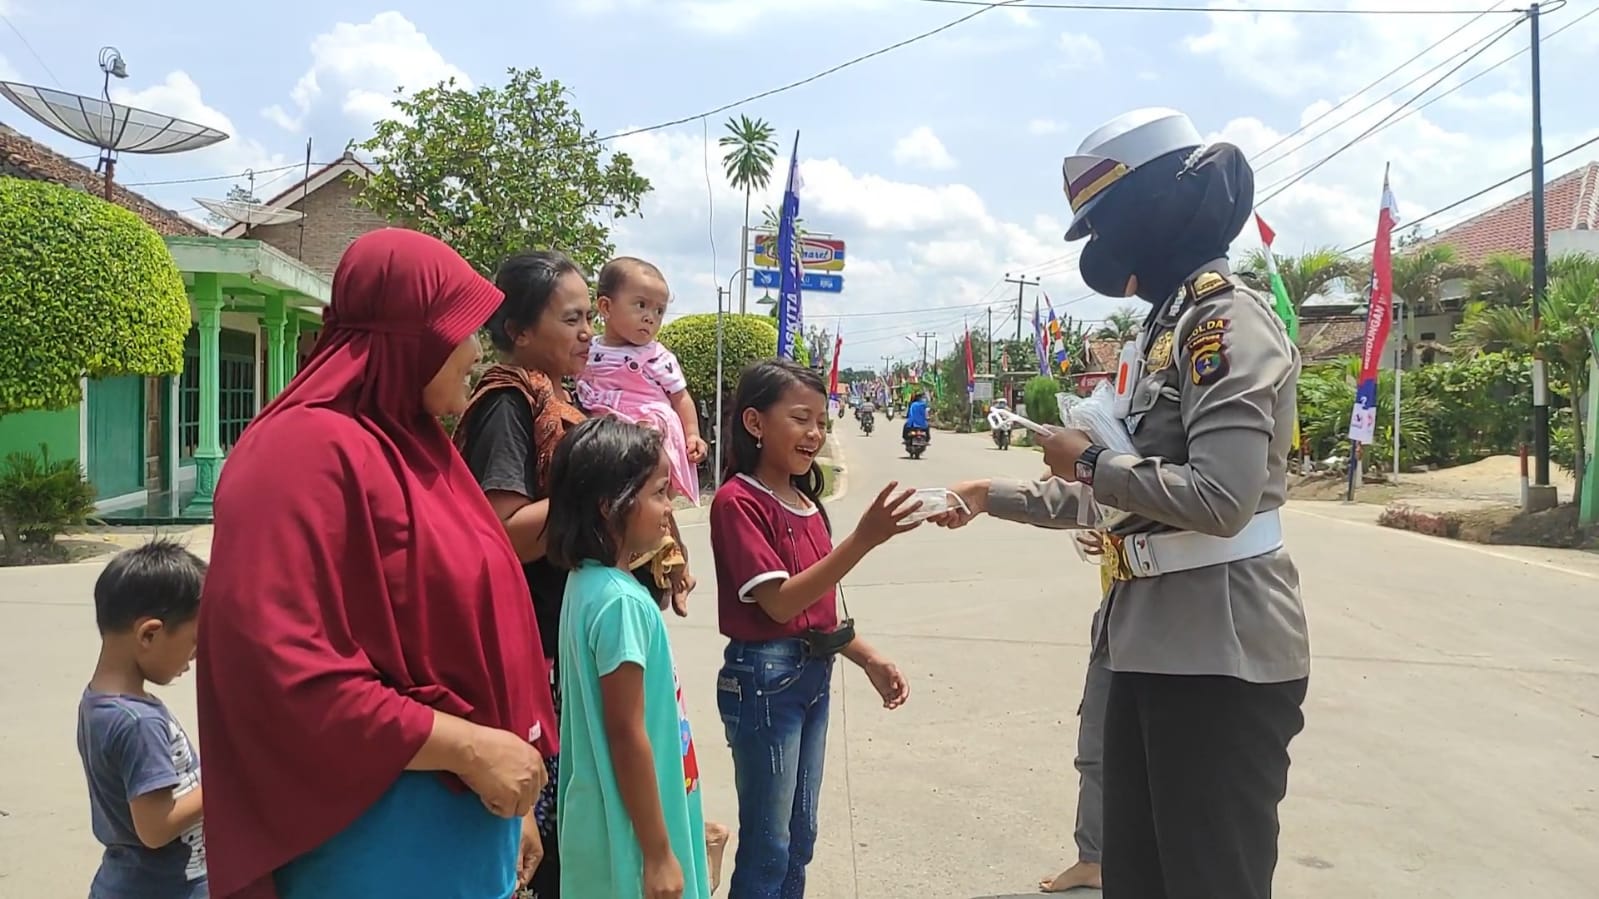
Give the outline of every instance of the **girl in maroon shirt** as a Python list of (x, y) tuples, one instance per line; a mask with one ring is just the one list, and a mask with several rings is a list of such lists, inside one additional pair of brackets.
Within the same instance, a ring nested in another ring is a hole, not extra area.
[(836, 602), (839, 581), (875, 547), (917, 526), (904, 520), (920, 506), (890, 482), (864, 513), (855, 531), (834, 546), (820, 496), (823, 480), (815, 459), (826, 437), (826, 388), (816, 372), (783, 359), (755, 363), (742, 374), (736, 393), (725, 479), (710, 508), (711, 542), (717, 576), (720, 631), (729, 639), (718, 681), (718, 704), (733, 757), (739, 808), (739, 836), (730, 894), (741, 899), (770, 899), (804, 895), (805, 870), (814, 852), (833, 656), (841, 655), (863, 668), (889, 710), (904, 704), (910, 689), (896, 666), (855, 634), (852, 620), (839, 621)]

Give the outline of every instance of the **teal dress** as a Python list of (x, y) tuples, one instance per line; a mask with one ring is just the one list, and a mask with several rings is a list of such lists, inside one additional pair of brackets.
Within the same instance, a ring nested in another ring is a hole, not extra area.
[(507, 899), (515, 889), (522, 820), (494, 817), (472, 791), (452, 791), (437, 773), (405, 772), (363, 815), (331, 839), (276, 871), (274, 880), (281, 899), (344, 899), (363, 895), (388, 899)]
[(710, 899), (706, 846), (698, 766), (666, 628), (659, 607), (633, 574), (588, 560), (568, 577), (561, 613), (559, 658), (562, 675), (561, 762), (558, 779), (558, 819), (562, 894), (573, 899), (642, 899), (642, 855), (632, 823), (621, 797), (605, 727), (601, 679), (628, 663), (641, 668), (644, 694), (643, 724), (651, 747), (664, 824), (685, 881), (683, 899)]

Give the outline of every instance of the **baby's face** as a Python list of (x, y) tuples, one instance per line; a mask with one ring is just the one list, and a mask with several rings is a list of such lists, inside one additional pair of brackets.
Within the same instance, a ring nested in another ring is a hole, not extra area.
[(638, 345), (648, 344), (655, 339), (662, 325), (669, 298), (668, 288), (664, 281), (652, 275), (635, 272), (613, 296), (604, 297), (606, 307), (603, 311), (607, 336), (615, 340)]

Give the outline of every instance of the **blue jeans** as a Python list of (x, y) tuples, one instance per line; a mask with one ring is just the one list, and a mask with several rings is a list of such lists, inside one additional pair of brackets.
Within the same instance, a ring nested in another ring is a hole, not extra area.
[(732, 753), (739, 810), (739, 834), (728, 899), (801, 899), (805, 893), (806, 868), (813, 856), (818, 826), (818, 804), (825, 752), (832, 659), (808, 659), (802, 641), (792, 639), (752, 643), (730, 641), (718, 679), (718, 705)]

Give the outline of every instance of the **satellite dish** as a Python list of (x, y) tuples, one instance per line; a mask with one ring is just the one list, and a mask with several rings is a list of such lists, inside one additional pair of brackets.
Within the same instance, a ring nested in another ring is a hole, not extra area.
[(219, 217), (243, 224), (247, 227), (267, 225), (278, 225), (296, 221), (303, 218), (303, 213), (299, 211), (240, 201), (195, 198), (195, 202)]
[(58, 132), (107, 151), (153, 154), (170, 154), (202, 148), (226, 139), (228, 135), (216, 129), (168, 116), (95, 98), (28, 84), (0, 81), (0, 93), (36, 120)]
[(103, 99), (16, 82), (0, 81), (0, 93), (40, 123), (60, 133), (101, 149), (101, 162), (105, 176), (105, 197), (111, 199), (116, 153), (169, 154), (199, 149), (227, 139), (229, 135), (216, 129), (174, 117), (111, 102), (109, 98), (109, 82), (112, 77), (127, 78), (126, 63), (115, 48), (105, 47), (100, 52), (100, 67), (104, 74)]

